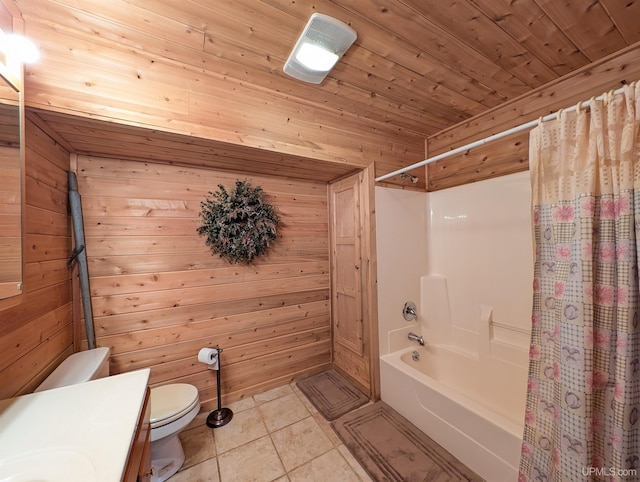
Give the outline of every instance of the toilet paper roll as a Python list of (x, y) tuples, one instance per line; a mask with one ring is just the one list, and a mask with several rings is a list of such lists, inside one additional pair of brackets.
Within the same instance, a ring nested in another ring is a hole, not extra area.
[(198, 361), (209, 365), (216, 364), (218, 351), (213, 348), (205, 348), (200, 349), (198, 356)]

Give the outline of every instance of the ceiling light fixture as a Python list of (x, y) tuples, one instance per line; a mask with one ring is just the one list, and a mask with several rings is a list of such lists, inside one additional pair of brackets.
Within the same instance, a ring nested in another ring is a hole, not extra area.
[(34, 63), (38, 61), (40, 53), (35, 44), (28, 38), (18, 34), (3, 34), (0, 38), (0, 50), (2, 50), (6, 56), (24, 63)]
[(319, 13), (315, 13), (311, 16), (283, 68), (284, 72), (293, 77), (303, 81), (318, 84), (323, 80), (336, 63), (357, 38), (357, 32), (344, 23), (332, 17)]
[(327, 72), (331, 70), (340, 57), (334, 53), (324, 49), (323, 47), (313, 44), (304, 42), (300, 47), (295, 57), (297, 61), (310, 70), (318, 72)]

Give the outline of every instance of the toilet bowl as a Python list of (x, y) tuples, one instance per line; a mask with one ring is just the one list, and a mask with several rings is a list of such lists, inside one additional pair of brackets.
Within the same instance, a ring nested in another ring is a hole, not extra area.
[(151, 443), (151, 465), (153, 469), (152, 482), (163, 482), (177, 472), (184, 463), (185, 455), (178, 435), (195, 417), (200, 409), (198, 390), (193, 385), (180, 383), (154, 387), (151, 391), (151, 433), (150, 437)]
[(111, 348), (107, 347), (100, 347), (94, 349), (75, 353), (64, 360), (33, 392), (37, 392), (81, 383), (100, 378), (105, 377), (109, 375), (109, 359)]

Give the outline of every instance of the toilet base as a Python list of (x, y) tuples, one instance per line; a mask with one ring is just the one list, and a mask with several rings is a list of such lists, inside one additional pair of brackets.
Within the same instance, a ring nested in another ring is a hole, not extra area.
[(185, 455), (177, 433), (165, 438), (155, 441), (151, 443), (151, 465), (153, 469), (152, 482), (163, 482), (176, 473), (182, 466), (185, 460)]

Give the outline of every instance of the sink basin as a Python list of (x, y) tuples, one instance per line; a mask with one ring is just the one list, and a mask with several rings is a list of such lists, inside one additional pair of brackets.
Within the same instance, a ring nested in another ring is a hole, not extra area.
[(3, 460), (0, 464), (0, 482), (65, 482), (71, 479), (91, 481), (98, 480), (95, 466), (89, 457), (80, 450), (73, 448), (53, 448), (51, 449), (29, 452)]
[(143, 409), (150, 369), (144, 369), (86, 382), (38, 392), (0, 401), (0, 482), (121, 482), (133, 442), (137, 425)]

